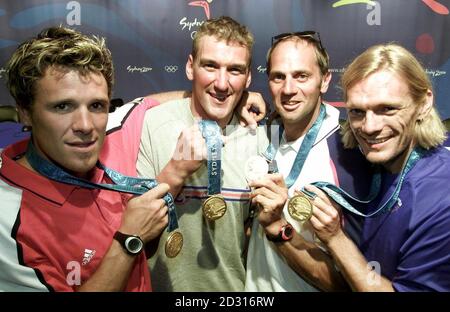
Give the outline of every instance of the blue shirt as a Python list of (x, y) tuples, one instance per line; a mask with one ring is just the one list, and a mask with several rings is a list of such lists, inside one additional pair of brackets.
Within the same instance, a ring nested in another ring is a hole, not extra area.
[[(392, 281), (394, 289), (398, 291), (450, 291), (450, 152), (444, 148), (438, 147), (421, 159), (407, 175), (399, 195), (399, 199), (391, 211), (365, 220), (359, 246), (367, 261), (376, 261), (380, 264), (381, 274)], [(384, 202), (394, 191), (399, 175), (384, 174), (383, 179), (383, 191), (380, 199)], [(370, 211), (377, 207), (369, 207)]]

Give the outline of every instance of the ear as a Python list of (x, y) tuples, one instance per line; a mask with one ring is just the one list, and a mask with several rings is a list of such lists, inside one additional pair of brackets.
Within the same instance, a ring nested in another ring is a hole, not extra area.
[(331, 72), (328, 71), (328, 72), (323, 75), (321, 84), (320, 91), (322, 94), (326, 93), (328, 89), (332, 76)]
[(426, 95), (425, 102), (421, 106), (418, 113), (417, 120), (420, 121), (424, 119), (430, 112), (433, 106), (434, 100), (434, 96), (432, 91), (428, 89)]
[(187, 78), (191, 81), (194, 79), (193, 70), (194, 62), (192, 54), (190, 54), (187, 61), (186, 66), (186, 74)]
[(28, 109), (18, 106), (19, 121), (26, 126), (30, 127), (31, 125), (32, 127), (31, 109), (32, 108), (28, 108)]
[(249, 71), (246, 83), (246, 88), (248, 88), (250, 86), (251, 82), (252, 78), (251, 80), (252, 76), (251, 74), (251, 70), (250, 68), (248, 69)]

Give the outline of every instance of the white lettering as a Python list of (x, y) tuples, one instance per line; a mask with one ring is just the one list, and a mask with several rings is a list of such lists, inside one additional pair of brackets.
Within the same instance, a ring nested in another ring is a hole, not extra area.
[(77, 285), (77, 286), (81, 285), (81, 267), (79, 262), (75, 261), (71, 261), (67, 263), (66, 270), (70, 270), (66, 277), (66, 281), (69, 286), (72, 286)]
[(258, 72), (261, 73), (266, 73), (267, 69), (266, 67), (262, 67), (260, 64), (257, 68)]
[(130, 73), (138, 72), (139, 73), (145, 73), (151, 71), (152, 71), (152, 67), (139, 67), (128, 65), (127, 67), (127, 71)]
[(200, 21), (195, 18), (192, 22), (188, 21), (187, 17), (183, 17), (178, 24), (182, 26), (182, 28), (180, 29), (184, 30), (187, 28), (190, 32), (192, 27), (200, 27), (204, 22), (205, 21)]
[(372, 11), (368, 13), (366, 20), (368, 25), (370, 26), (377, 25), (381, 25), (381, 7), (379, 2), (377, 1), (371, 1), (375, 4), (373, 5), (367, 4), (366, 9), (367, 7), (367, 10), (373, 9)]
[(71, 1), (67, 3), (66, 8), (67, 10), (71, 10), (67, 15), (66, 20), (67, 24), (71, 26), (76, 25), (81, 25), (81, 6), (79, 2), (77, 1)]
[[(434, 77), (438, 77), (442, 75), (446, 75), (446, 71), (434, 70), (430, 69), (426, 69), (426, 73), (431, 76)], [(1, 69), (0, 72), (1, 74)]]
[(181, 299), (176, 299), (175, 304), (175, 306), (180, 307), (202, 307), (203, 310), (207, 309), (209, 303), (209, 299), (200, 299), (192, 298), (192, 299), (184, 297), (183, 295)]

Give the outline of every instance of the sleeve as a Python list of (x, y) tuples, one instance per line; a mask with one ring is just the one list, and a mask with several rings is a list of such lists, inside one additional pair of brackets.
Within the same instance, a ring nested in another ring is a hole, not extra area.
[(122, 106), (109, 115), (107, 135), (101, 153), (100, 160), (108, 167), (127, 175), (133, 176), (137, 176), (136, 165), (145, 115), (148, 110), (160, 104), (149, 98), (141, 98), (133, 101)]
[[(399, 263), (392, 281), (394, 289), (398, 291), (450, 291), (450, 200), (443, 190), (438, 190), (442, 195), (434, 194), (435, 196), (425, 195), (423, 191), (414, 195), (415, 206), (412, 218), (410, 222), (410, 234), (401, 248), (399, 252)], [(439, 183), (432, 183), (432, 185), (439, 187)], [(432, 190), (428, 190), (427, 194), (432, 194)]]

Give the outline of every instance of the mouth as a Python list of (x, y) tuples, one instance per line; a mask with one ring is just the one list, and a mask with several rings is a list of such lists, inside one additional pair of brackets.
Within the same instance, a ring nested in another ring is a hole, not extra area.
[(218, 102), (225, 102), (229, 95), (227, 94), (221, 94), (213, 93), (209, 93), (210, 96)]
[(282, 103), (281, 103), (284, 110), (289, 111), (295, 111), (299, 106), (300, 108), (301, 102), (299, 101), (282, 101)]
[(391, 139), (391, 137), (375, 138), (366, 138), (362, 137), (367, 146), (373, 149), (380, 149), (383, 145), (385, 143), (390, 139)]
[(74, 149), (78, 150), (85, 151), (89, 150), (94, 147), (97, 141), (98, 140), (91, 140), (93, 141), (81, 142), (70, 142), (66, 143), (68, 146)]

